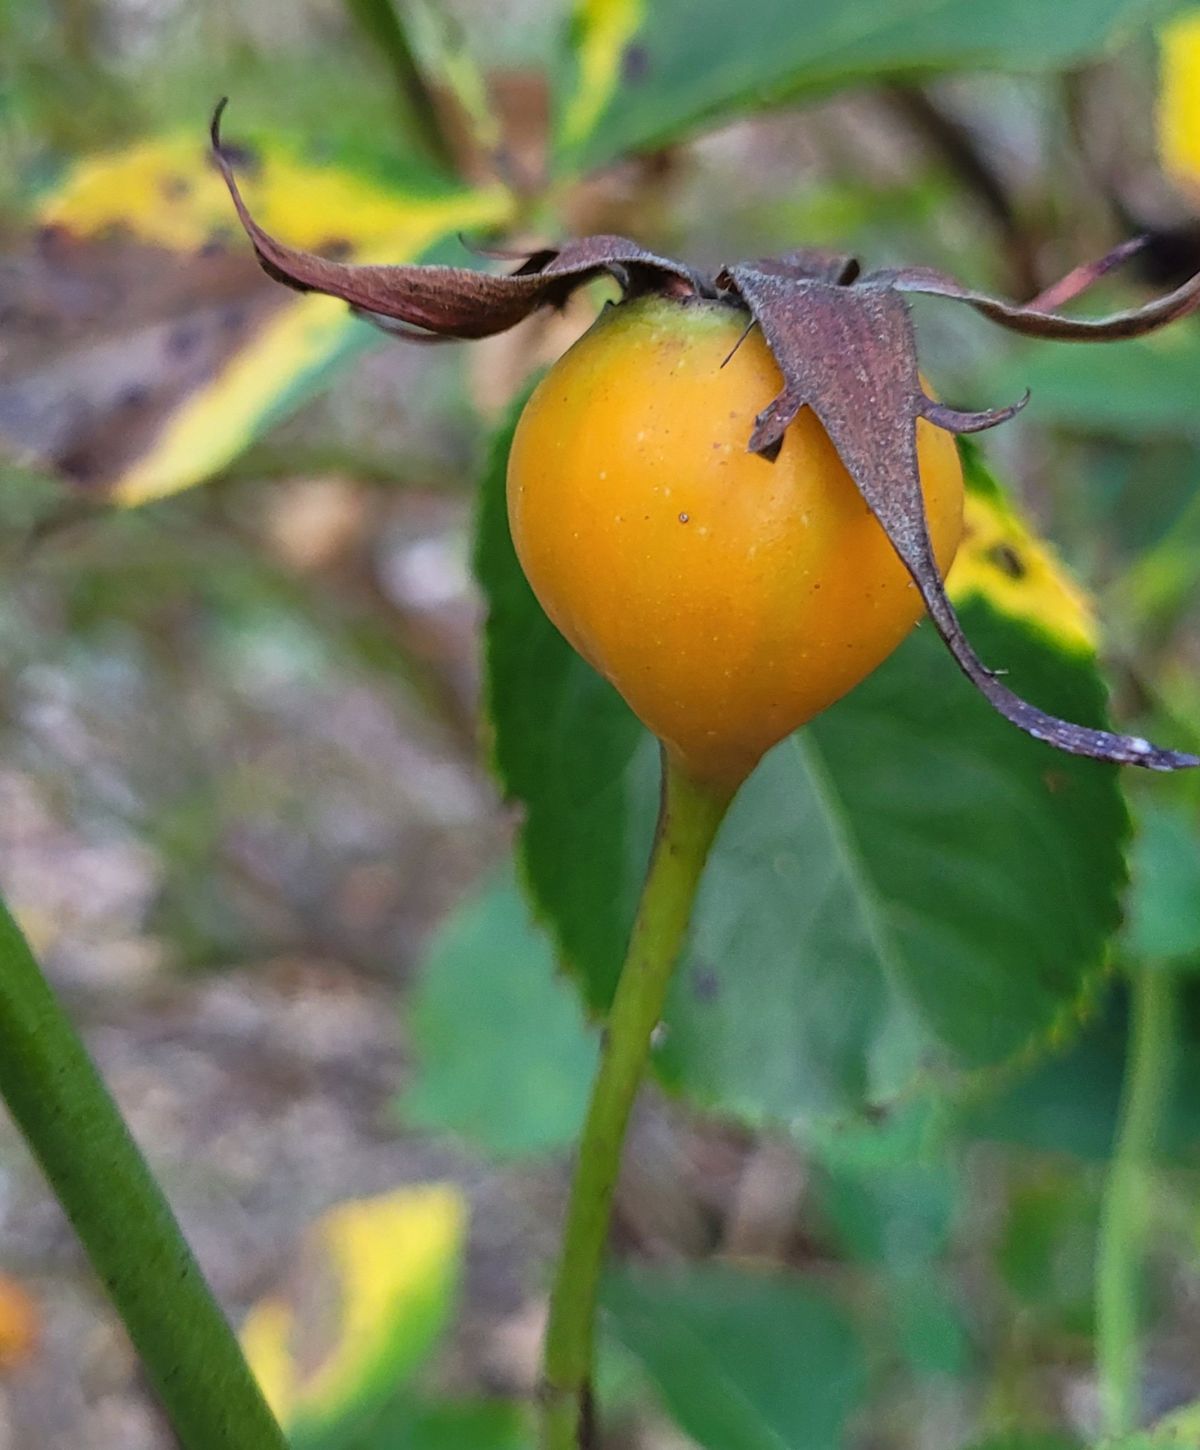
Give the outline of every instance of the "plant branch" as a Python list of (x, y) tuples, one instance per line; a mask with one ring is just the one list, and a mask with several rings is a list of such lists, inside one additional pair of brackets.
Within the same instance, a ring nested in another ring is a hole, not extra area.
[(1012, 291), (1019, 297), (1032, 296), (1041, 289), (1034, 241), (1025, 228), (1007, 186), (966, 125), (937, 104), (926, 91), (914, 86), (895, 84), (886, 88), (884, 94), (889, 104), (921, 137), (929, 149), (940, 155), (953, 173), (977, 198), (1000, 234), (1008, 266)]
[(0, 903), (0, 1093), (37, 1158), (128, 1331), (184, 1450), (286, 1450), (284, 1437), (249, 1370), (233, 1332), (213, 1298), (169, 1208), (98, 1073), (7, 910)]
[(1150, 966), (1140, 966), (1131, 978), (1132, 1008), (1129, 1043), (1117, 1132), (1102, 1203), (1097, 1260), (1096, 1313), (1097, 1366), (1106, 1432), (1115, 1438), (1134, 1431), (1141, 1416), (1141, 1357), (1138, 1344), (1140, 1284), (1145, 1242), (1147, 1184), (1155, 1153), (1155, 1141), (1170, 1080), (1173, 1039), (1173, 983), (1168, 971)]
[(542, 1450), (590, 1450), (595, 1445), (591, 1388), (597, 1294), (626, 1130), (634, 1101), (648, 1061), (653, 1031), (660, 1020), (673, 970), (683, 942), (703, 867), (732, 795), (728, 790), (699, 784), (683, 773), (664, 753), (662, 804), (649, 869), (626, 957), (606, 1025), (600, 1063), (589, 1105), (570, 1194), (563, 1243), (552, 1291), (544, 1358)]
[(445, 135), (431, 89), (414, 51), (404, 25), (391, 0), (345, 0), (346, 9), (359, 28), (378, 50), (392, 73), (404, 124), (430, 160), (442, 169), (455, 170), (455, 160)]

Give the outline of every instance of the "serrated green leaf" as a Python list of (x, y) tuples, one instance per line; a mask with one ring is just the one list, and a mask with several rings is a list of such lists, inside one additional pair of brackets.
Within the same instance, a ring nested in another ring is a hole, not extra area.
[(671, 1272), (628, 1272), (610, 1276), (602, 1289), (602, 1305), (612, 1332), (642, 1363), (681, 1429), (707, 1450), (833, 1450), (843, 1443), (843, 1428), (865, 1389), (866, 1369), (859, 1340), (846, 1315), (821, 1292), (792, 1275), (740, 1272), (726, 1267), (711, 1266)]
[(518, 1157), (566, 1146), (577, 1138), (597, 1055), (596, 1035), (585, 1026), (576, 993), (558, 976), (548, 938), (533, 928), (510, 869), (503, 871), (445, 924), (429, 951), (407, 1018), (418, 1065), (398, 1104), (405, 1121), (416, 1127), (457, 1133), (498, 1157)]
[[(958, 674), (931, 630), (919, 630), (883, 668), (804, 731), (772, 752), (735, 800), (701, 886), (689, 947), (674, 987), (655, 1064), (666, 1081), (704, 1104), (752, 1120), (809, 1120), (899, 1093), (938, 1049), (966, 1066), (996, 1062), (1047, 1036), (1072, 1008), (1117, 923), (1127, 819), (1116, 771), (1048, 750), (998, 718)], [(507, 789), (527, 807), (520, 854), (533, 901), (592, 1006), (608, 1003), (649, 848), (657, 796), (654, 746), (612, 689), (579, 660), (545, 619), (515, 561), (504, 502), (505, 438), (494, 451), (480, 516), (479, 572), (489, 598), (488, 687), (497, 762)], [(972, 532), (956, 592), (966, 626), (985, 658), (1011, 668), (1014, 682), (1042, 706), (1087, 723), (1103, 719), (1103, 690), (1090, 649), (1091, 612), (1046, 551), (1023, 531), (972, 455)]]
[(628, 152), (665, 144), (679, 135), (771, 103), (822, 94), (872, 78), (987, 69), (1034, 72), (1065, 68), (1097, 54), (1165, 10), (1161, 0), (1067, 0), (1049, 12), (1041, 0), (994, 0), (982, 7), (973, 0), (843, 0), (749, 0), (732, 19), (722, 0), (578, 0), (571, 30), (571, 41), (555, 84), (559, 162), (564, 168), (583, 169), (607, 163)]

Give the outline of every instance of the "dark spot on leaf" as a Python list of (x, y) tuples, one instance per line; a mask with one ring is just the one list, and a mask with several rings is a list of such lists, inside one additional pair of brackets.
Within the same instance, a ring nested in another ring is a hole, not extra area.
[(61, 248), (69, 239), (68, 229), (61, 225), (53, 224), (39, 227), (34, 238), (36, 248), (43, 254), (51, 253)]
[(166, 340), (166, 348), (169, 354), (177, 358), (182, 358), (194, 351), (200, 339), (200, 331), (195, 325), (184, 323), (172, 329)]
[(151, 389), (147, 384), (135, 383), (128, 386), (121, 390), (117, 397), (117, 407), (123, 409), (130, 409), (140, 407), (148, 401), (151, 395)]
[(1028, 571), (1025, 563), (1018, 551), (1011, 545), (1003, 542), (993, 546), (987, 553), (988, 560), (1008, 577), (1017, 580), (1025, 578)]
[(638, 84), (646, 79), (650, 70), (650, 58), (646, 47), (638, 44), (630, 44), (623, 50), (620, 67), (622, 82), (629, 84)]
[(59, 468), (64, 475), (78, 483), (85, 484), (96, 479), (99, 473), (99, 467), (96, 459), (85, 447), (62, 454), (58, 460)]
[(694, 996), (701, 1003), (713, 1003), (720, 997), (720, 982), (716, 973), (711, 967), (702, 965), (695, 968), (692, 973), (691, 980)]

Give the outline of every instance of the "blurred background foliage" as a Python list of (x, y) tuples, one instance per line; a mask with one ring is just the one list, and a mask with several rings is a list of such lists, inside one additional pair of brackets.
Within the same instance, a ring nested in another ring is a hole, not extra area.
[[(610, 229), (704, 265), (809, 243), (950, 269), (968, 281), (1025, 298), (1134, 231), (1151, 243), (1096, 305), (1139, 299), (1200, 266), (1200, 10), (1165, 0), (845, 0), (702, 0), (303, 0), (0, 0), (0, 884), (116, 1089), (297, 1445), (326, 1450), (514, 1450), (528, 1445), (544, 1282), (596, 1040), (585, 1006), (603, 1005), (644, 857), (654, 798), (654, 751), (611, 693), (560, 645), (516, 573), (500, 505), (507, 415), (526, 378), (587, 326), (603, 290), (479, 347), (405, 349), (321, 300), (281, 292), (252, 265), (205, 155), (207, 117), (219, 95), (258, 216), (291, 242), (362, 257), (473, 262), (461, 239), (522, 244)], [(1200, 1445), (1200, 1119), (1200, 798), (1195, 780), (1133, 778), (1047, 756), (960, 695), (950, 664), (920, 631), (885, 670), (762, 767), (725, 832), (656, 1063), (621, 1185), (601, 1389), (608, 1446), (721, 1450), (1077, 1450), (1126, 1420), (1138, 1447)], [(919, 305), (923, 360), (934, 386), (957, 404), (997, 403), (1031, 386), (1034, 405), (972, 462), (975, 545), (955, 587), (977, 643), (1044, 704), (1095, 716), (1103, 709), (1089, 621), (1056, 561), (1025, 532), (1031, 520), (1091, 594), (1115, 718), (1187, 749), (1200, 745), (1200, 333), (1192, 320), (1153, 340), (1092, 350), (1018, 342), (953, 308)], [(28, 1158), (0, 1128), (0, 1448), (160, 1450), (169, 1439)]]

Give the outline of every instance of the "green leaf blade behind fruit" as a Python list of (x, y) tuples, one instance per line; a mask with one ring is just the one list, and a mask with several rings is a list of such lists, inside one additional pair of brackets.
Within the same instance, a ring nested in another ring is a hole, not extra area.
[[(801, 1126), (893, 1100), (921, 1080), (1035, 1055), (1070, 1029), (1100, 968), (1118, 917), (1128, 819), (1117, 771), (1056, 752), (1007, 725), (962, 679), (931, 630), (921, 628), (869, 679), (795, 737), (777, 746), (743, 788), (718, 838), (700, 893), (688, 948), (675, 981), (654, 1063), (667, 1084), (705, 1107), (749, 1121)], [(592, 1007), (605, 1008), (621, 959), (649, 849), (657, 800), (655, 746), (611, 688), (575, 655), (547, 622), (519, 570), (506, 525), (503, 437), (492, 458), (481, 512), (477, 564), (489, 603), (487, 684), (496, 763), (507, 791), (526, 811), (519, 851), (533, 909)], [(1089, 643), (1087, 604), (1004, 505), (997, 486), (969, 453), (973, 527), (957, 597), (969, 633), (987, 662), (1001, 668), (1041, 707), (1091, 725), (1104, 723), (1104, 690)]]
[(630, 152), (662, 146), (702, 127), (718, 125), (768, 105), (817, 96), (868, 80), (984, 70), (1043, 72), (1064, 69), (1098, 55), (1164, 10), (1157, 0), (1071, 0), (1048, 11), (1042, 0), (994, 0), (982, 7), (973, 0), (844, 0), (838, 5), (815, 0), (749, 0), (733, 21), (721, 0), (579, 0), (573, 15), (569, 40), (554, 82), (558, 166), (571, 172), (608, 164)]

